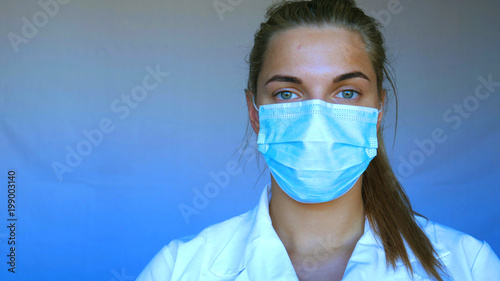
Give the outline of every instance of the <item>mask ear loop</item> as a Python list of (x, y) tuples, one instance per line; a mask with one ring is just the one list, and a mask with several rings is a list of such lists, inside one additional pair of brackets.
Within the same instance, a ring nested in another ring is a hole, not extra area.
[(259, 112), (259, 110), (256, 105), (255, 102), (255, 94), (253, 94), (252, 97), (253, 105), (255, 109)]
[(378, 110), (378, 114), (380, 114), (383, 110), (383, 104), (381, 101), (380, 104), (379, 104), (381, 108)]

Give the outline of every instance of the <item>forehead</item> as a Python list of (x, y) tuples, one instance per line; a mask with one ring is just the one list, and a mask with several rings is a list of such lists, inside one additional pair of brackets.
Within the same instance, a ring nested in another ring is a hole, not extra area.
[(323, 74), (328, 73), (332, 75), (340, 74), (355, 70), (362, 71), (375, 81), (375, 75), (371, 61), (367, 52), (362, 38), (358, 33), (342, 28), (332, 27), (328, 26), (326, 27), (298, 27), (274, 35), (271, 39), (265, 56), (263, 65), (259, 76), (273, 75), (276, 72), (283, 72), (299, 74)]

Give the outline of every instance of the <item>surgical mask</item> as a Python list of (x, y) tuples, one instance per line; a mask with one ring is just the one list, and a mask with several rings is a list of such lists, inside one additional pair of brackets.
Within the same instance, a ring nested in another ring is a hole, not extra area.
[(327, 103), (322, 100), (307, 100), (307, 101), (261, 105), (259, 111), (260, 128), (257, 141), (259, 150), (262, 154), (274, 178), (283, 191), (296, 201), (304, 203), (320, 203), (330, 201), (340, 197), (351, 189), (377, 153), (377, 125), (379, 110), (369, 107)]

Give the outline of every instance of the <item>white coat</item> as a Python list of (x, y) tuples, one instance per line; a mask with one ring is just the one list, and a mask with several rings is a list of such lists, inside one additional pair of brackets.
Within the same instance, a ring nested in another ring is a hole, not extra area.
[[(298, 280), (296, 273), (284, 246), (273, 228), (268, 208), (271, 192), (270, 183), (264, 190), (257, 207), (248, 212), (220, 223), (210, 226), (197, 235), (173, 241), (163, 248), (150, 262), (137, 279), (138, 281), (193, 280), (211, 281), (216, 280), (235, 280), (239, 281), (250, 280), (260, 281), (283, 280)], [(459, 281), (463, 280), (500, 281), (500, 261), (487, 243), (460, 232), (418, 217), (417, 220), (429, 238), (435, 249), (439, 258), (447, 268), (449, 276), (442, 279)], [(395, 270), (386, 264), (384, 249), (376, 240), (372, 229), (366, 219), (364, 233), (357, 243), (348, 263), (342, 281), (377, 280), (412, 280), (405, 266), (399, 261)], [(413, 280), (430, 280), (408, 247), (409, 258), (414, 269)], [(313, 270), (316, 262), (321, 258), (321, 250), (303, 265), (303, 270)]]

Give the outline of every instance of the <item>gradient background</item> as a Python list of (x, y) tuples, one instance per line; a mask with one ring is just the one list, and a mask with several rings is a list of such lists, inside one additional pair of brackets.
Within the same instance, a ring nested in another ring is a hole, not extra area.
[[(270, 0), (215, 0), (229, 9), (218, 13), (212, 0), (81, 1), (25, 0), (1, 2), (0, 7), (0, 227), (0, 280), (133, 280), (163, 245), (176, 238), (197, 233), (208, 226), (242, 213), (254, 207), (269, 176), (262, 160), (258, 169), (252, 148), (238, 161), (247, 123), (247, 115), (244, 94), (248, 70), (245, 58)], [(365, 0), (358, 3), (364, 10), (382, 18), (399, 89), (399, 119), (396, 142), (393, 147), (395, 116), (394, 101), (386, 115), (386, 143), (392, 164), (408, 193), (416, 210), (433, 220), (487, 241), (496, 252), (500, 254), (500, 148), (500, 86), (490, 87), (488, 99), (479, 100), (473, 96), (482, 78), (500, 82), (500, 1), (455, 1)], [(7, 171), (16, 170), (16, 274), (7, 273)], [(121, 97), (141, 85), (149, 67), (170, 73), (141, 100), (128, 108), (129, 114), (125, 117)], [(68, 151), (79, 147), (88, 153), (59, 179), (53, 168), (55, 162), (65, 165)], [(197, 193), (207, 186), (218, 186), (219, 192), (204, 202), (198, 200), (196, 213), (185, 219), (179, 208), (192, 205)], [(104, 118), (108, 118), (114, 129), (89, 148), (84, 131), (96, 130)], [(431, 138), (434, 129), (441, 129), (447, 140), (426, 153), (417, 143)], [(30, 38), (23, 37), (24, 18), (39, 25), (35, 33), (24, 28)], [(229, 167), (237, 170), (223, 182), (217, 182)], [(26, 38), (17, 47), (11, 43), (12, 34)], [(43, 3), (52, 3), (50, 16), (42, 9)], [(489, 90), (484, 86), (479, 92), (486, 94)], [(462, 115), (455, 109), (463, 105)]]

